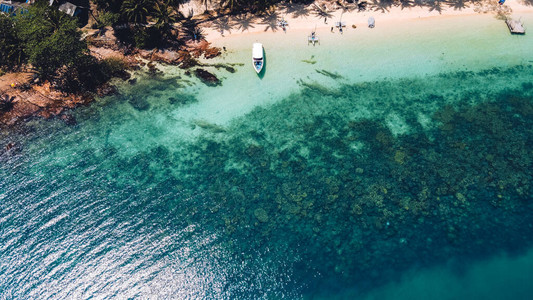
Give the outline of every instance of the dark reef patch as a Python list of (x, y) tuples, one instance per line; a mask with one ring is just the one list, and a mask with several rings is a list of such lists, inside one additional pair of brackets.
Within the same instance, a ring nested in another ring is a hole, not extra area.
[[(122, 149), (106, 145), (92, 146), (67, 158), (74, 162), (45, 165), (42, 178), (54, 178), (54, 185), (80, 186), (94, 199), (104, 202), (102, 213), (116, 224), (135, 224), (130, 232), (164, 232), (178, 240), (156, 240), (157, 250), (134, 254), (159, 259), (182, 259), (181, 246), (192, 247), (190, 257), (183, 258), (193, 267), (200, 252), (221, 265), (220, 285), (211, 285), (203, 290), (205, 298), (259, 298), (264, 296), (297, 298), (306, 293), (355, 287), (362, 291), (394, 279), (405, 270), (436, 265), (452, 260), (466, 262), (506, 251), (516, 253), (531, 247), (533, 239), (533, 171), (533, 102), (532, 89), (502, 88), (494, 92), (481, 87), (468, 89), (469, 82), (450, 74), (437, 76), (436, 82), (427, 84), (421, 80), (360, 83), (333, 89), (301, 81), (302, 91), (266, 108), (259, 108), (226, 128), (200, 122), (195, 125), (218, 134), (205, 134), (179, 152), (159, 145), (131, 156), (121, 156)], [(32, 174), (33, 163), (14, 163), (6, 150), (1, 150), (0, 159), (9, 161), (0, 168), (0, 175), (12, 181), (10, 174)], [(410, 131), (395, 133), (387, 123), (388, 117), (400, 111)], [(496, 69), (464, 76), (492, 76), (523, 71), (518, 69)], [(64, 233), (80, 225), (73, 218), (65, 220)], [(427, 127), (417, 120), (422, 112), (429, 119)], [(204, 244), (190, 243), (200, 236), (210, 237)], [(373, 116), (355, 115), (364, 109), (375, 112)], [(182, 104), (179, 95), (169, 102)], [(112, 239), (108, 247), (118, 251)], [(15, 158), (23, 160), (25, 148), (21, 147), (23, 153)], [(79, 130), (77, 125), (62, 130)], [(74, 177), (64, 169), (76, 171)], [(435, 86), (450, 87), (439, 91)]]
[(150, 104), (145, 97), (138, 95), (130, 95), (128, 99), (128, 101), (131, 105), (134, 108), (139, 111), (145, 111), (149, 109), (150, 108)]
[[(531, 96), (522, 96), (520, 91), (508, 91), (494, 96), (493, 101), (471, 106), (445, 107), (434, 114), (434, 120), (443, 123), (431, 132), (419, 131), (396, 137), (377, 120), (346, 122), (331, 115), (315, 117), (306, 127), (304, 143), (282, 150), (266, 143), (250, 143), (242, 136), (212, 148), (212, 141), (206, 140), (192, 150), (202, 153), (188, 164), (197, 166), (193, 181), (215, 201), (204, 205), (220, 205), (218, 211), (227, 235), (237, 240), (235, 252), (248, 252), (258, 248), (269, 248), (273, 260), (288, 259), (302, 268), (298, 275), (315, 284), (332, 284), (339, 281), (349, 285), (367, 281), (386, 281), (397, 272), (416, 266), (429, 266), (454, 257), (482, 257), (504, 251), (513, 251), (531, 246), (532, 190), (533, 103)], [(355, 140), (366, 146), (356, 155), (350, 149), (350, 143)], [(228, 170), (225, 166), (230, 161), (239, 162), (242, 167)], [(209, 208), (205, 207), (199, 211), (207, 211), (198, 220), (209, 219)], [(300, 155), (302, 148), (310, 149), (308, 157)], [(335, 135), (330, 134), (332, 126), (337, 129)], [(312, 278), (320, 273), (319, 279)]]

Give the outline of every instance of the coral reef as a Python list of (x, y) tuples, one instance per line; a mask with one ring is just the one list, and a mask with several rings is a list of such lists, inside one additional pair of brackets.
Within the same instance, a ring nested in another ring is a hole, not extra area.
[[(473, 88), (469, 78), (480, 82), (486, 75), (479, 73), (468, 74), (465, 78), (460, 73), (441, 75), (431, 78), (355, 84), (333, 89), (310, 83), (302, 83), (302, 91), (266, 109), (257, 109), (226, 128), (198, 120), (194, 125), (206, 130), (194, 142), (181, 145), (181, 150), (155, 146), (130, 156), (109, 144), (88, 147), (69, 156), (68, 167), (86, 170), (75, 179), (88, 183), (103, 194), (112, 194), (113, 219), (125, 223), (130, 222), (124, 210), (141, 216), (151, 231), (172, 230), (184, 243), (193, 237), (208, 236), (207, 243), (197, 246), (224, 251), (227, 255), (215, 259), (226, 266), (224, 275), (235, 281), (245, 281), (248, 295), (263, 296), (259, 282), (266, 279), (253, 271), (269, 266), (268, 272), (277, 280), (292, 282), (284, 286), (289, 290), (326, 285), (345, 285), (385, 282), (408, 268), (442, 263), (451, 258), (477, 258), (507, 250), (518, 251), (532, 245), (533, 196), (531, 167), (533, 158), (533, 90), (523, 87), (500, 89), (495, 84)], [(129, 94), (112, 96), (123, 100), (134, 95), (149, 102), (150, 110), (159, 108), (156, 99), (184, 106), (195, 100), (172, 94), (173, 99), (163, 91), (172, 82), (174, 92), (181, 81), (174, 79), (158, 86), (152, 83), (147, 94), (141, 94), (142, 81), (132, 87)], [(386, 121), (395, 115), (410, 129), (396, 134)], [(491, 71), (530, 76), (530, 67)], [(0, 158), (8, 156), (10, 140), (2, 136)], [(63, 165), (50, 163), (49, 175), (60, 181), (56, 173)], [(280, 269), (291, 270), (291, 275), (282, 278)], [(231, 290), (225, 292), (229, 299), (240, 292)]]

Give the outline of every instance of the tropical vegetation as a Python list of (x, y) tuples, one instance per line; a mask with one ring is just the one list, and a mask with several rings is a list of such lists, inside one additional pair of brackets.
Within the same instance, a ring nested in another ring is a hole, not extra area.
[(27, 13), (10, 16), (0, 13), (0, 69), (7, 70), (15, 70), (23, 66), (27, 66), (43, 81), (49, 81), (58, 88), (67, 91), (93, 90), (95, 86), (109, 78), (105, 73), (105, 63), (99, 62), (89, 54), (87, 43), (83, 39), (76, 19), (69, 16), (48, 5), (48, 1), (37, 1), (34, 5), (30, 6)]
[[(11, 16), (0, 13), (0, 74), (23, 66), (31, 66), (40, 78), (56, 83), (59, 87), (67, 89), (78, 84), (83, 88), (107, 77), (98, 75), (98, 80), (86, 80), (93, 74), (101, 74), (106, 67), (89, 55), (87, 43), (82, 37), (77, 19), (69, 16), (48, 5), (47, 0), (37, 0), (35, 4), (30, 6), (28, 13)], [(187, 0), (90, 0), (92, 7), (97, 7), (90, 12), (95, 21), (94, 27), (102, 32), (111, 27), (120, 44), (126, 49), (139, 48), (165, 48), (180, 47), (182, 39), (201, 39), (202, 32), (198, 25), (200, 21), (193, 17), (192, 11), (185, 17), (180, 11), (180, 6)], [(248, 13), (273, 15), (272, 8), (280, 2), (285, 1), (291, 4), (313, 2), (311, 0), (194, 0), (205, 6), (204, 20), (213, 20), (214, 16), (207, 10), (209, 6), (217, 8), (217, 16)], [(402, 7), (417, 5), (429, 5), (440, 1), (427, 0), (415, 1), (391, 0), (389, 1), (373, 1), (371, 5), (375, 9), (387, 10), (391, 6), (401, 3)], [(359, 9), (368, 2), (360, 0)], [(69, 77), (65, 79), (66, 74), (76, 75)], [(354, 0), (345, 0), (349, 2), (358, 2)]]

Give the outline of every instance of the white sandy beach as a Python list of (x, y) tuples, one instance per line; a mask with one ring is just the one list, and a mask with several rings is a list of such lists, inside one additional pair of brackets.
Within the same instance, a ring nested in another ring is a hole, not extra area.
[[(384, 9), (375, 8), (369, 5), (365, 11), (358, 11), (355, 4), (348, 4), (345, 9), (333, 2), (317, 1), (309, 6), (295, 5), (291, 8), (284, 6), (279, 6), (275, 13), (278, 20), (284, 19), (289, 23), (287, 31), (302, 30), (325, 29), (329, 30), (339, 21), (346, 23), (345, 31), (351, 31), (366, 27), (368, 18), (372, 16), (376, 21), (376, 27), (386, 23), (396, 23), (401, 21), (431, 18), (446, 18), (460, 16), (467, 16), (483, 14), (492, 14), (496, 18), (507, 16), (518, 18), (523, 14), (533, 13), (533, 6), (528, 5), (524, 2), (515, 0), (509, 0), (503, 5), (498, 5), (496, 0), (491, 0), (473, 4), (467, 3), (464, 8), (458, 9), (443, 3), (439, 10), (426, 6), (405, 7), (395, 6)], [(211, 42), (229, 36), (244, 34), (254, 34), (264, 32), (282, 32), (282, 28), (269, 25), (274, 16), (261, 18), (247, 14), (238, 16), (223, 17), (213, 22), (207, 22), (203, 28), (206, 39)], [(315, 6), (325, 7), (328, 14), (327, 22), (324, 22), (325, 17), (320, 17), (316, 12)], [(190, 4), (185, 9), (193, 8), (197, 12), (202, 11), (198, 5)], [(334, 28), (333, 32), (338, 32), (338, 28)], [(357, 28), (353, 29), (354, 24)]]
[[(205, 131), (195, 124), (214, 124), (223, 128), (259, 107), (267, 107), (299, 92), (304, 84), (317, 84), (324, 88), (334, 89), (346, 84), (385, 82), (403, 78), (429, 78), (438, 74), (462, 71), (473, 71), (526, 64), (533, 60), (531, 53), (533, 42), (529, 33), (524, 36), (511, 35), (505, 24), (494, 12), (480, 13), (473, 7), (458, 11), (447, 9), (440, 13), (427, 11), (427, 8), (395, 9), (388, 13), (366, 12), (345, 12), (341, 20), (346, 23), (345, 33), (341, 35), (337, 29), (330, 33), (331, 26), (340, 19), (341, 11), (334, 12), (327, 25), (310, 11), (308, 16), (296, 18), (285, 17), (289, 24), (288, 31), (267, 29), (258, 17), (245, 31), (234, 25), (222, 36), (212, 24), (205, 23), (204, 32), (213, 45), (225, 49), (219, 57), (202, 61), (204, 68), (213, 73), (222, 81), (222, 85), (215, 87), (207, 87), (195, 78), (187, 79), (187, 83), (180, 89), (180, 93), (194, 95), (196, 102), (163, 115), (147, 117), (155, 122), (153, 126), (159, 128), (159, 124), (173, 124), (160, 129), (163, 134), (155, 139), (145, 138), (141, 140), (132, 137), (133, 143), (127, 148), (133, 151), (162, 143), (171, 148), (177, 136), (184, 140), (195, 139)], [(251, 66), (251, 44), (258, 41), (264, 44), (266, 59), (264, 76), (258, 78)], [(524, 24), (533, 24), (533, 7), (515, 5), (512, 14), (513, 19), (521, 17)], [(160, 66), (160, 70), (169, 78), (188, 78), (182, 69), (171, 66)], [(322, 42), (314, 47), (307, 43), (307, 35), (314, 29)], [(122, 130), (118, 130), (109, 140), (115, 137), (122, 143), (124, 137), (129, 135), (129, 123)], [(377, 26), (372, 29), (367, 27), (368, 16), (375, 16)], [(362, 109), (354, 113), (354, 118), (364, 117), (371, 112)], [(231, 73), (215, 65), (231, 65), (236, 71)], [(169, 89), (164, 92), (166, 97), (175, 97), (176, 91)], [(157, 95), (152, 101), (157, 102), (161, 95)], [(237, 21), (229, 20), (232, 25)]]

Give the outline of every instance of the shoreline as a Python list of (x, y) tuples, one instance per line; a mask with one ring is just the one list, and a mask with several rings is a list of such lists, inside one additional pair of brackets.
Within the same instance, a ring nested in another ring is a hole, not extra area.
[[(461, 9), (445, 6), (441, 11), (431, 10), (427, 7), (409, 7), (403, 8), (396, 5), (383, 11), (375, 11), (369, 10), (359, 11), (352, 5), (346, 10), (331, 2), (326, 12), (331, 15), (327, 19), (327, 23), (324, 23), (324, 17), (318, 17), (314, 6), (321, 2), (317, 1), (307, 6), (301, 5), (300, 12), (304, 16), (296, 16), (285, 6), (276, 7), (275, 13), (279, 19), (284, 18), (288, 23), (287, 31), (296, 30), (331, 29), (332, 26), (335, 33), (339, 33), (334, 23), (341, 21), (346, 23), (346, 30), (353, 30), (352, 25), (358, 26), (355, 30), (366, 27), (368, 18), (372, 16), (376, 21), (376, 27), (383, 23), (401, 22), (432, 18), (445, 18), (486, 14), (493, 14), (496, 19), (499, 12), (503, 18), (506, 15), (518, 18), (520, 13), (533, 13), (533, 6), (512, 2), (499, 6), (496, 1), (489, 1)], [(243, 20), (238, 17), (242, 15), (223, 17), (219, 17), (216, 21), (206, 22), (207, 26), (203, 26), (205, 39), (212, 43), (230, 36), (253, 34), (259, 34), (265, 32), (279, 32), (283, 34), (283, 30), (262, 22), (261, 18), (250, 15), (250, 18), (244, 19), (249, 14), (244, 14)], [(227, 20), (225, 25), (217, 21), (222, 19)], [(249, 26), (244, 29), (245, 21), (250, 22)], [(222, 32), (219, 28), (224, 26), (228, 28)]]
[[(220, 49), (213, 47), (205, 40), (195, 43), (188, 42), (180, 49), (154, 49), (150, 50), (136, 49), (130, 54), (126, 54), (119, 50), (116, 44), (116, 39), (105, 44), (96, 45), (89, 43), (88, 49), (91, 56), (100, 61), (111, 59), (122, 61), (126, 67), (120, 73), (111, 75), (111, 79), (97, 87), (94, 91), (66, 92), (55, 89), (50, 82), (34, 83), (33, 73), (25, 69), (15, 72), (9, 72), (0, 76), (0, 95), (2, 102), (0, 108), (0, 126), (8, 128), (13, 127), (37, 117), (47, 119), (58, 117), (68, 125), (76, 124), (76, 121), (69, 111), (79, 106), (86, 105), (92, 102), (98, 97), (102, 97), (114, 94), (118, 92), (116, 85), (125, 84), (135, 84), (138, 76), (144, 74), (156, 75), (159, 71), (157, 64), (174, 66), (184, 69), (203, 66), (197, 61), (201, 56), (207, 59), (221, 55)], [(199, 78), (208, 82), (219, 80), (210, 73), (202, 73)]]
[[(193, 60), (205, 61), (209, 51), (212, 58), (222, 54), (217, 50), (245, 47), (239, 40), (245, 41), (251, 36), (282, 34), (276, 43), (288, 44), (293, 41), (286, 41), (297, 34), (307, 34), (314, 29), (322, 34), (331, 32), (331, 36), (325, 36), (326, 41), (339, 32), (334, 23), (341, 21), (346, 24), (344, 31), (345, 35), (360, 32), (374, 30), (376, 34), (381, 33), (397, 23), (415, 22), (419, 20), (438, 19), (456, 21), (469, 16), (492, 14), (495, 19), (502, 19), (506, 14), (516, 19), (522, 14), (533, 14), (533, 6), (512, 2), (500, 6), (494, 1), (483, 2), (461, 9), (445, 6), (440, 11), (423, 6), (401, 8), (400, 6), (385, 7), (382, 12), (370, 8), (359, 12), (355, 3), (342, 8), (337, 3), (316, 1), (309, 5), (279, 5), (269, 16), (256, 16), (248, 13), (230, 16), (220, 16), (211, 21), (198, 21), (204, 33), (202, 42), (189, 43), (183, 51), (151, 50), (139, 50), (130, 55), (125, 55), (111, 46), (89, 46), (92, 55), (100, 59), (108, 57), (118, 57), (135, 65), (131, 75), (135, 77), (137, 72), (146, 72), (146, 66), (153, 71), (154, 64), (175, 65), (180, 68), (201, 68), (202, 64), (195, 64)], [(64, 119), (67, 124), (75, 122), (66, 112), (70, 109), (92, 102), (94, 97), (89, 95), (67, 94), (55, 91), (48, 85), (31, 86), (30, 90), (13, 89), (9, 87), (11, 81), (9, 73), (0, 77), (0, 91), (5, 95), (18, 97), (12, 102), (16, 108), (0, 114), (0, 123), (9, 127), (34, 117), (52, 118), (57, 117)], [(97, 93), (99, 97), (117, 90), (108, 83)], [(277, 26), (277, 22), (283, 18), (288, 22), (287, 35), (283, 35), (283, 30)], [(323, 18), (318, 16), (316, 7), (324, 7), (327, 14), (326, 23)], [(367, 28), (367, 20), (371, 15), (376, 21), (376, 29)], [(216, 84), (218, 79), (207, 74), (207, 79)], [(350, 41), (335, 41), (339, 46)]]

